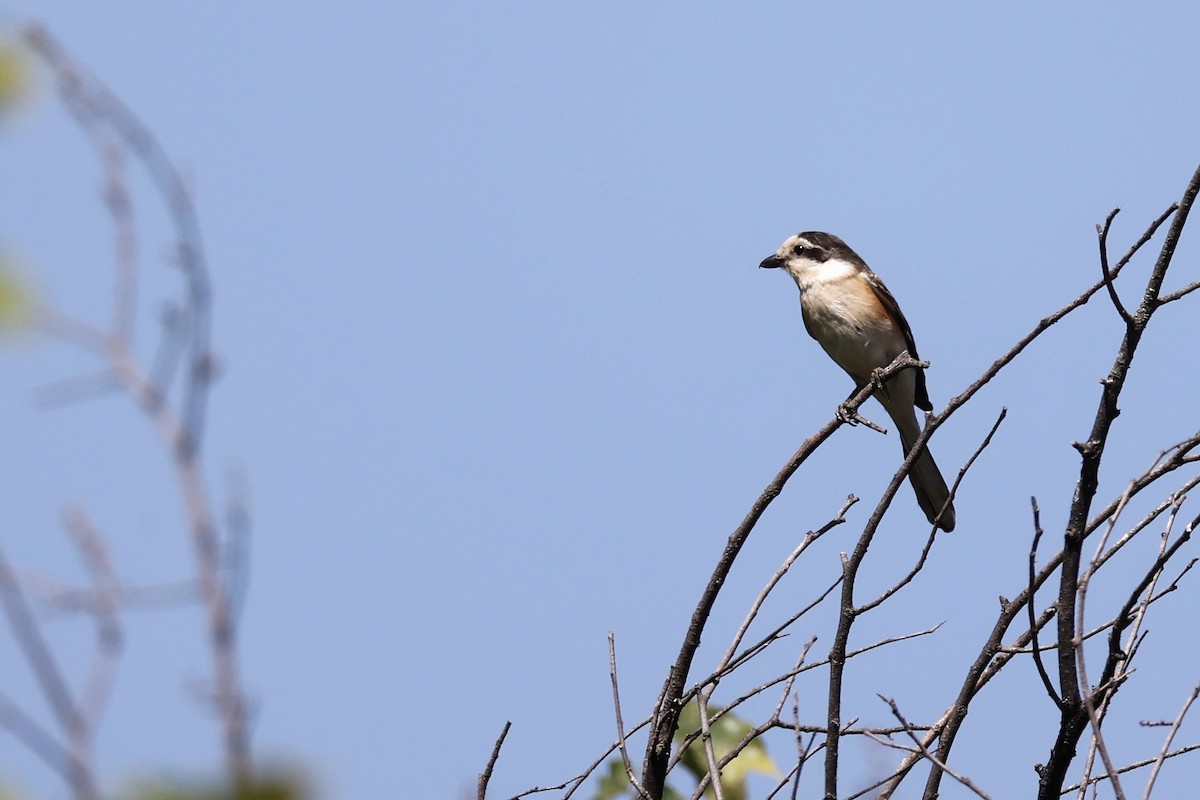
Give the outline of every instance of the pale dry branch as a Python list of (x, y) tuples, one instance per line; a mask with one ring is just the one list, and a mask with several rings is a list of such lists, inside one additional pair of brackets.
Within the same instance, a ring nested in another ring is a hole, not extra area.
[(38, 611), (39, 618), (48, 618), (78, 614), (95, 615), (101, 602), (110, 602), (122, 614), (140, 611), (157, 611), (195, 605), (199, 597), (198, 584), (193, 580), (184, 580), (171, 583), (136, 585), (123, 584), (113, 588), (107, 599), (101, 600), (96, 589), (69, 585), (42, 575), (25, 570), (18, 572), (14, 569), (14, 575), (22, 590), (41, 606)]
[(614, 635), (611, 631), (608, 635), (610, 674), (619, 750), (630, 785), (635, 789), (640, 797), (649, 798), (647, 791), (640, 783), (635, 775), (626, 745), (626, 737), (620, 702)]
[[(788, 696), (793, 695), (793, 690), (796, 675), (792, 674), (784, 683), (783, 691), (781, 692), (779, 701), (776, 705), (771, 718), (776, 721), (780, 720), (783, 709), (786, 704)], [(808, 653), (817, 640), (815, 636), (807, 642), (800, 655), (793, 666), (793, 671), (797, 670), (806, 661)], [(797, 714), (798, 714), (798, 696), (795, 701)]]
[[(794, 668), (761, 684), (746, 692), (731, 702), (715, 715), (714, 719), (731, 712), (739, 706), (774, 686), (784, 683), (790, 687), (790, 681), (800, 674), (829, 665), (829, 658), (807, 663), (803, 660), (809, 649), (815, 642), (815, 638), (806, 644), (800, 662)], [(889, 645), (930, 635), (936, 632), (943, 623), (938, 624), (920, 631), (885, 638), (846, 653), (846, 659), (849, 660), (863, 654)], [(842, 735), (864, 732), (851, 730), (853, 720), (842, 727)], [(681, 750), (685, 749), (693, 738), (687, 738)], [(677, 755), (669, 764), (674, 766), (678, 759)], [(827, 734), (827, 727), (819, 729)]]
[(80, 761), (91, 761), (92, 738), (108, 701), (115, 677), (116, 662), (122, 646), (122, 634), (115, 597), (120, 583), (111, 564), (106, 544), (85, 513), (77, 509), (64, 514), (64, 524), (81, 553), (95, 587), (96, 604), (93, 611), (97, 632), (97, 640), (84, 687), (79, 701), (76, 725), (70, 736), (70, 749)]
[(1167, 735), (1158, 755), (1155, 759), (1152, 771), (1147, 781), (1142, 800), (1148, 800), (1151, 794), (1159, 773), (1163, 764), (1168, 757), (1171, 745), (1185, 717), (1200, 694), (1200, 683), (1190, 692), (1178, 714), (1171, 724)]
[(903, 727), (905, 732), (912, 740), (918, 749), (922, 757), (937, 765), (943, 771), (969, 789), (984, 800), (991, 800), (989, 795), (982, 790), (968, 777), (954, 772), (944, 763), (937, 759), (915, 735), (900, 710), (895, 700), (882, 695), (878, 695), (890, 708), (893, 714)]
[[(30, 48), (48, 68), (57, 83), (60, 98), (94, 146), (105, 173), (104, 192), (114, 236), (114, 295), (110, 332), (43, 308), (37, 320), (42, 330), (99, 357), (103, 369), (143, 412), (170, 454), (181, 490), (197, 563), (197, 576), (207, 621), (215, 684), (212, 694), (219, 713), (228, 770), (235, 782), (250, 777), (251, 768), (245, 704), (237, 660), (235, 632), (228, 594), (223, 584), (220, 548), (200, 458), (206, 410), (215, 364), (210, 348), (210, 291), (203, 243), (190, 189), (152, 132), (97, 79), (73, 61), (45, 30), (31, 26), (24, 36)], [(175, 260), (185, 279), (180, 324), (165, 337), (176, 341), (159, 350), (179, 349), (187, 354), (177, 410), (167, 403), (172, 375), (150, 374), (135, 361), (132, 345), (137, 301), (137, 235), (126, 175), (126, 153), (145, 169), (169, 214), (175, 233)]]
[[(701, 780), (694, 794), (694, 799), (698, 799), (711, 783), (715, 791), (723, 795), (723, 788), (719, 784), (720, 771), (754, 741), (773, 728), (784, 728), (789, 727), (781, 719), (781, 714), (794, 684), (795, 678), (807, 658), (807, 654), (816, 641), (815, 636), (805, 644), (791, 672), (784, 682), (784, 688), (771, 716), (766, 722), (747, 732), (743, 737), (718, 763), (714, 763), (714, 757), (706, 740), (706, 755), (709, 759), (710, 774), (707, 778)], [(701, 703), (702, 734), (709, 738), (707, 731), (707, 694), (703, 691), (698, 694), (698, 699)], [(731, 706), (723, 709), (713, 717), (713, 722), (754, 694), (739, 699)], [(803, 731), (799, 730), (798, 703), (797, 697), (795, 709), (797, 742), (802, 742)], [(675, 758), (678, 759), (695, 738), (694, 734), (689, 736)], [(818, 729), (814, 729), (810, 733), (814, 737)], [(811, 749), (812, 738), (810, 744), (806, 751)], [(712, 689), (715, 683), (706, 688)]]
[(48, 731), (4, 693), (0, 691), (0, 726), (70, 784), (77, 780), (70, 752)]
[(89, 751), (77, 748), (81, 730), (86, 728), (86, 722), (64, 676), (60, 665), (50, 649), (15, 578), (6, 556), (0, 551), (0, 602), (22, 655), (28, 663), (37, 681), (43, 697), (52, 710), (66, 744), (51, 745), (53, 738), (10, 701), (6, 701), (2, 721), (24, 742), (31, 745), (36, 753), (44, 758), (59, 751), (66, 757), (46, 761), (62, 774), (79, 800), (89, 800), (99, 797)]
[[(788, 635), (784, 632), (801, 618), (821, 604), (837, 587), (841, 580), (840, 576), (825, 589), (816, 598), (775, 628), (764, 637), (745, 649), (729, 662), (725, 666), (720, 672), (714, 672), (700, 682), (701, 686), (720, 678), (739, 667), (761, 653), (770, 645)], [(685, 703), (691, 699), (692, 694), (687, 692), (682, 699)]]
[[(208, 386), (212, 376), (212, 358), (209, 348), (210, 291), (203, 242), (190, 188), (156, 137), (108, 88), (73, 61), (46, 30), (31, 25), (24, 34), (27, 45), (47, 66), (57, 81), (60, 97), (86, 133), (102, 128), (111, 141), (132, 154), (146, 171), (170, 215), (177, 232), (175, 251), (177, 262), (185, 277), (189, 362), (185, 371), (181, 419), (191, 447), (198, 447), (201, 441)], [(116, 291), (129, 287), (137, 266), (122, 263), (123, 246), (118, 245)], [(113, 221), (118, 240), (122, 239), (125, 222), (119, 206)], [(107, 177), (111, 183), (123, 174), (109, 170)], [(120, 319), (121, 305), (117, 304), (114, 316)], [(111, 196), (113, 191), (110, 186), (105, 193)], [(115, 212), (110, 204), (110, 216)]]
[[(1063, 789), (1060, 796), (1064, 796), (1081, 788), (1102, 783), (1108, 779), (1107, 774), (1091, 779), (1091, 783), (1084, 782), (1073, 784)], [(1118, 774), (1124, 774), (1154, 764), (1158, 757), (1136, 761), (1117, 770)], [(1200, 750), (1200, 742), (1179, 749), (1166, 754), (1165, 760)]]
[[(734, 655), (741, 643), (747, 631), (771, 592), (787, 573), (795, 562), (812, 544), (820, 539), (824, 534), (845, 522), (845, 514), (859, 499), (851, 494), (833, 519), (817, 530), (806, 533), (801, 542), (789, 555), (760, 591), (742, 623), (737, 630), (731, 643), (713, 674), (718, 676), (724, 673), (734, 659)], [(777, 635), (783, 629), (777, 629), (773, 634)], [(798, 615), (788, 622), (799, 619)]]
[(708, 771), (697, 788), (692, 800), (698, 800), (699, 796), (704, 794), (706, 790), (711, 787), (715, 800), (724, 800), (724, 788), (721, 779), (721, 767), (716, 756), (712, 737), (711, 724), (709, 719), (708, 700), (716, 684), (711, 684), (698, 693), (696, 698), (700, 725), (700, 736)]
[(40, 306), (35, 311), (32, 326), (47, 336), (63, 341), (102, 358), (106, 358), (113, 338), (110, 333), (87, 322), (62, 313), (48, 307)]
[[(1106, 687), (1099, 687), (1094, 691), (1087, 689), (1090, 685), (1087, 673), (1085, 646), (1086, 638), (1083, 633), (1086, 629), (1085, 621), (1087, 596), (1092, 576), (1096, 574), (1099, 559), (1105, 551), (1107, 542), (1134, 488), (1130, 483), (1118, 500), (1118, 504), (1098, 542), (1092, 560), (1077, 580), (1076, 597), (1076, 630), (1078, 634), (1072, 643), (1076, 651), (1079, 684), (1084, 688), (1082, 699), (1092, 730), (1088, 756), (1084, 770), (1085, 781), (1090, 776), (1094, 763), (1094, 753), (1099, 754), (1117, 800), (1125, 800), (1125, 795), (1101, 728), (1102, 718), (1113, 695)], [(1109, 682), (1114, 688), (1124, 677), (1122, 670), (1128, 670), (1129, 658), (1117, 662), (1113, 677)], [(1067, 711), (1065, 703), (1059, 702), (1059, 711)], [(1124, 318), (1131, 322), (1124, 309), (1120, 309)], [(1099, 709), (1095, 700), (1097, 696), (1101, 699)], [(1154, 467), (1161, 459), (1161, 455), (1150, 468)]]
[(236, 636), (249, 589), (252, 523), (249, 482), (241, 469), (229, 469), (227, 481), (228, 488), (225, 521), (226, 539), (221, 548), (225, 595), (228, 599), (230, 625)]
[(1167, 511), (1177, 507), (1180, 501), (1191, 489), (1200, 484), (1200, 474), (1190, 479), (1177, 489), (1167, 498), (1156, 506), (1116, 541), (1113, 545), (1094, 561), (1095, 568), (1098, 569), (1117, 553), (1130, 541)]
[(63, 408), (73, 404), (93, 399), (119, 391), (120, 387), (110, 368), (106, 367), (89, 373), (53, 381), (36, 389), (35, 405), (42, 410), (51, 410)]

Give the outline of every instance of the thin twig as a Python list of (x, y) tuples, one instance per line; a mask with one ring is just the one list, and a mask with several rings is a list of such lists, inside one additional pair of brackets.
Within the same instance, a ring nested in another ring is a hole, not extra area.
[(1154, 765), (1146, 785), (1143, 795), (1143, 800), (1148, 800), (1152, 792), (1154, 784), (1170, 749), (1171, 744), (1190, 708), (1200, 694), (1200, 683), (1189, 694), (1183, 706), (1173, 722), (1170, 728), (1158, 755), (1154, 761)]
[(793, 550), (760, 591), (735, 635), (725, 654), (713, 672), (718, 675), (727, 669), (747, 631), (771, 592), (805, 550), (829, 531), (845, 522), (845, 514), (859, 499), (851, 494), (833, 519), (817, 530), (808, 532), (797, 547)]
[[(716, 800), (724, 800), (724, 788), (721, 779), (721, 770), (715, 753), (711, 728), (711, 723), (709, 719), (708, 700), (716, 684), (710, 684), (697, 694), (696, 699), (699, 718), (702, 745), (708, 770), (706, 777), (708, 785), (712, 790)], [(697, 786), (697, 792), (703, 794), (705, 789)]]
[(609, 652), (610, 674), (619, 748), (620, 753), (629, 782), (644, 800), (653, 800), (638, 780), (634, 772), (626, 744), (626, 737), (620, 704), (614, 634), (609, 631), (608, 638)]
[(6, 730), (48, 766), (61, 775), (64, 780), (71, 782), (73, 777), (72, 757), (66, 748), (48, 731), (12, 701), (7, 695), (0, 691), (0, 726)]
[(83, 555), (85, 563), (95, 585), (96, 602), (93, 611), (97, 629), (97, 642), (86, 682), (80, 698), (76, 726), (70, 737), (72, 751), (79, 760), (91, 761), (92, 739), (110, 695), (115, 675), (115, 663), (122, 645), (122, 635), (115, 598), (119, 587), (119, 581), (112, 567), (104, 541), (85, 513), (80, 510), (72, 510), (64, 516), (65, 525)]
[(1160, 306), (1179, 300), (1196, 290), (1200, 288), (1200, 281), (1196, 281), (1174, 292), (1161, 296), (1158, 302)]
[[(1077, 783), (1064, 788), (1060, 794), (1065, 795), (1082, 788), (1101, 783), (1108, 779), (1108, 775), (1101, 775), (1093, 779), (1088, 783)], [(1148, 766), (1156, 762), (1158, 757), (1153, 758), (1147, 758), (1127, 765), (1117, 770), (1118, 774), (1124, 774), (1143, 767)], [(1166, 755), (1164, 760), (1200, 750), (1200, 743), (1196, 743), (1171, 752)]]
[[(66, 757), (65, 762), (60, 768), (80, 800), (89, 800), (98, 796), (92, 765), (85, 752), (78, 752), (75, 747), (80, 729), (85, 726), (80, 710), (72, 696), (59, 663), (52, 653), (35, 620), (6, 557), (0, 551), (0, 602), (23, 655), (30, 665), (43, 696), (53, 711), (57, 722), (69, 744), (64, 750)], [(43, 743), (43, 738), (35, 734), (41, 729), (24, 724), (28, 717), (10, 705), (8, 712), (4, 715), (11, 725), (14, 721), (31, 738), (22, 740)], [(49, 748), (39, 746), (39, 755), (49, 752)]]
[(1109, 266), (1107, 239), (1113, 220), (1120, 210), (1119, 208), (1114, 208), (1107, 217), (1103, 225), (1097, 225), (1102, 276), (1114, 307), (1126, 325), (1132, 324), (1133, 320), (1123, 305), (1113, 283), (1113, 276)]
[(1038, 546), (1043, 533), (1040, 521), (1040, 511), (1036, 498), (1031, 496), (1030, 500), (1031, 504), (1034, 528), (1034, 534), (1029, 556), (1029, 564), (1028, 601), (1025, 605), (1027, 609), (1032, 640), (1032, 655), (1038, 672), (1048, 695), (1059, 709), (1062, 710), (1062, 701), (1053, 685), (1042, 660), (1037, 636), (1039, 628), (1037, 624), (1035, 603), (1036, 585), (1036, 567)]
[[(1072, 644), (1076, 651), (1079, 685), (1083, 687), (1082, 702), (1093, 730), (1089, 753), (1084, 773), (1085, 779), (1090, 776), (1094, 762), (1092, 749), (1100, 754), (1117, 800), (1126, 800), (1125, 795), (1102, 732), (1101, 721), (1113, 692), (1098, 686), (1094, 691), (1087, 689), (1090, 685), (1087, 673), (1087, 660), (1085, 650), (1086, 637), (1082, 635), (1086, 628), (1085, 621), (1088, 589), (1092, 578), (1096, 573), (1098, 559), (1105, 553), (1107, 541), (1132, 493), (1134, 486), (1131, 482), (1122, 494), (1117, 507), (1096, 546), (1095, 554), (1088, 566), (1078, 578), (1076, 584), (1075, 617), (1075, 628), (1078, 634)], [(1060, 711), (1070, 712), (1064, 703), (1059, 703)], [(1151, 465), (1151, 469), (1161, 460), (1161, 456)], [(1114, 673), (1114, 677), (1123, 679), (1120, 673)], [(1096, 702), (1096, 697), (1100, 698), (1099, 709)], [(1128, 665), (1127, 658), (1122, 664)], [(1109, 681), (1115, 688), (1116, 683)]]
[(895, 700), (879, 694), (880, 699), (889, 705), (893, 714), (903, 727), (905, 731), (920, 751), (922, 757), (937, 765), (942, 770), (984, 800), (991, 800), (990, 796), (981, 789), (967, 776), (958, 774), (937, 758), (913, 733), (907, 721), (902, 714)]

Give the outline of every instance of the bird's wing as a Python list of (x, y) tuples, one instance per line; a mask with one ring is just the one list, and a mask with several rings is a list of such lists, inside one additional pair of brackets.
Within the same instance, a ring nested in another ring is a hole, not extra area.
[[(902, 332), (905, 339), (909, 355), (915, 360), (919, 360), (914, 338), (912, 331), (893, 296), (882, 281), (871, 271), (867, 270), (864, 274), (877, 296), (881, 304), (892, 320)], [(928, 411), (933, 410), (927, 391), (924, 369), (913, 368), (916, 375), (916, 388), (914, 404), (923, 410)]]

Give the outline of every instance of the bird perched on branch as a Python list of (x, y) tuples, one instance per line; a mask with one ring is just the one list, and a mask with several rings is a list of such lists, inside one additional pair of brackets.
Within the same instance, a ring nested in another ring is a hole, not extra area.
[[(802, 317), (807, 331), (855, 382), (855, 393), (872, 381), (875, 370), (886, 367), (905, 351), (914, 360), (918, 359), (913, 333), (889, 290), (860, 257), (838, 237), (824, 232), (803, 232), (786, 239), (775, 254), (762, 261), (759, 267), (784, 269), (795, 279), (800, 291)], [(931, 410), (923, 368), (902, 368), (873, 393), (895, 423), (906, 458), (922, 430), (913, 407)], [(910, 469), (909, 478), (919, 504), (930, 522), (948, 533), (955, 527), (955, 513), (944, 479), (927, 447), (923, 447)]]

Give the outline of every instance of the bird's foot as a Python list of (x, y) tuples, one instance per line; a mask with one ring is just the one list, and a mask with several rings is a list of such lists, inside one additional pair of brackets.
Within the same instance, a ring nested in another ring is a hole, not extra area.
[(887, 435), (887, 429), (860, 415), (856, 407), (848, 401), (839, 405), (836, 413), (837, 419), (845, 424), (852, 426), (862, 425), (881, 434)]

